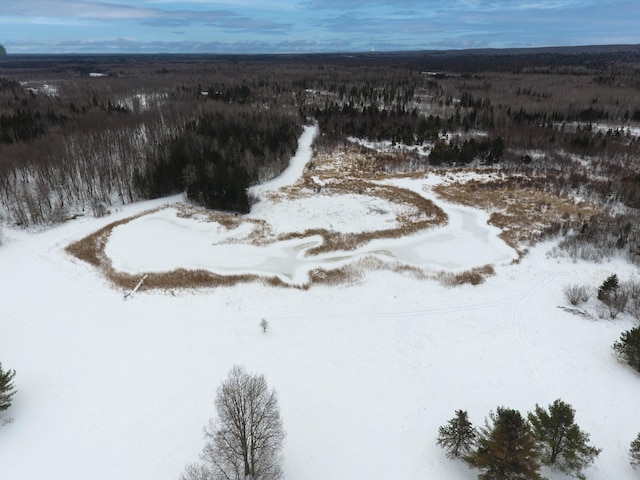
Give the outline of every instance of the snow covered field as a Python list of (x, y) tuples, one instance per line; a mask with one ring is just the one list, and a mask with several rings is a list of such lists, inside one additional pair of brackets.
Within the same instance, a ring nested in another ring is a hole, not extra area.
[[(477, 427), (497, 405), (520, 409), (524, 413), (559, 398), (576, 408), (577, 422), (603, 451), (586, 476), (591, 480), (638, 478), (627, 461), (628, 445), (640, 431), (640, 376), (616, 360), (610, 346), (634, 321), (625, 315), (613, 320), (591, 320), (565, 312), (562, 288), (570, 282), (597, 286), (613, 271), (624, 281), (639, 272), (621, 262), (590, 264), (547, 258), (552, 242), (535, 246), (520, 263), (512, 264), (513, 251), (500, 240), (482, 212), (438, 202), (451, 218), (449, 224), (419, 237), (366, 246), (354, 255), (384, 251), (387, 257), (428, 268), (456, 270), (493, 262), (497, 274), (481, 285), (452, 288), (388, 271), (370, 271), (356, 284), (299, 289), (275, 288), (257, 283), (188, 292), (139, 292), (126, 301), (94, 268), (65, 254), (64, 247), (109, 223), (179, 199), (175, 198), (130, 205), (105, 219), (80, 219), (40, 233), (5, 229), (0, 254), (0, 360), (5, 368), (15, 369), (18, 392), (4, 417), (14, 419), (0, 428), (0, 480), (48, 478), (71, 480), (176, 480), (187, 462), (195, 461), (203, 445), (202, 428), (214, 413), (214, 392), (234, 364), (242, 364), (251, 372), (262, 373), (278, 392), (287, 438), (284, 463), (286, 480), (403, 479), (474, 479), (477, 473), (447, 459), (436, 443), (437, 428), (453, 417), (455, 409), (466, 409)], [(241, 243), (228, 243), (229, 233), (214, 226), (179, 218), (168, 208), (118, 227), (106, 248), (116, 267), (135, 272), (186, 265), (257, 271), (266, 254)], [(268, 201), (265, 194), (295, 181), (314, 132), (306, 130), (299, 158), (284, 176), (256, 192), (263, 197), (250, 216), (268, 220), (275, 231), (333, 224), (338, 232), (359, 221), (358, 228), (384, 228), (394, 217), (381, 212), (390, 206), (376, 203), (365, 211), (357, 194), (340, 206), (303, 203), (297, 206)], [(270, 249), (272, 274), (293, 263), (286, 244)], [(420, 192), (430, 180), (394, 180)], [(270, 323), (266, 334), (258, 325), (263, 317)], [(551, 480), (563, 480), (563, 475), (545, 471)], [(300, 275), (310, 269), (302, 257)], [(340, 216), (360, 212), (344, 222)], [(294, 268), (288, 278), (299, 279)]]

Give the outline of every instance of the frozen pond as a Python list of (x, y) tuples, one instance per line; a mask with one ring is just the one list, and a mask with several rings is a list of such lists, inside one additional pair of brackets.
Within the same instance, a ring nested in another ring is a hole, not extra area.
[(203, 223), (196, 220), (178, 217), (175, 209), (169, 208), (138, 218), (114, 229), (106, 246), (106, 252), (116, 270), (127, 273), (160, 272), (181, 268), (190, 269), (203, 269), (223, 275), (251, 274), (278, 277), (286, 283), (301, 284), (308, 280), (309, 273), (315, 269), (334, 269), (368, 256), (373, 256), (384, 261), (397, 262), (431, 270), (461, 271), (482, 265), (507, 263), (517, 257), (516, 252), (497, 237), (499, 230), (486, 224), (487, 214), (465, 207), (441, 204), (449, 217), (449, 224), (414, 235), (396, 239), (376, 239), (353, 251), (336, 251), (315, 255), (308, 255), (308, 251), (322, 242), (320, 235), (275, 242), (264, 247), (245, 243), (229, 243), (235, 237), (244, 237), (252, 227), (249, 223), (231, 231), (215, 223)]
[[(178, 216), (175, 208), (169, 208), (146, 215), (114, 228), (104, 250), (117, 271), (134, 274), (149, 272), (164, 272), (176, 269), (203, 269), (222, 275), (241, 275), (246, 274), (276, 277), (289, 284), (302, 284), (308, 281), (310, 272), (316, 269), (335, 269), (366, 257), (374, 257), (387, 262), (397, 262), (428, 270), (457, 272), (489, 264), (507, 263), (518, 257), (517, 253), (498, 237), (499, 229), (488, 225), (488, 214), (472, 208), (445, 203), (437, 199), (428, 189), (426, 180), (400, 179), (384, 183), (414, 191), (430, 199), (446, 212), (450, 221), (445, 225), (413, 235), (394, 239), (375, 239), (353, 251), (334, 251), (317, 255), (308, 255), (309, 250), (321, 244), (321, 236), (309, 236), (258, 246), (244, 240), (254, 227), (250, 222), (230, 231), (216, 223), (206, 223)], [(311, 146), (318, 127), (306, 127), (299, 141), (299, 149), (282, 175), (270, 182), (251, 188), (252, 193), (262, 199), (252, 210), (251, 217), (264, 219), (279, 231), (301, 231), (314, 225), (308, 225), (309, 217), (303, 218), (303, 212), (326, 212), (327, 202), (333, 205), (330, 218), (319, 219), (315, 227), (332, 230), (331, 223), (342, 226), (342, 232), (347, 231), (346, 225), (353, 227), (353, 231), (373, 231), (386, 229), (399, 206), (378, 198), (367, 200), (374, 206), (371, 210), (379, 213), (365, 214), (362, 197), (347, 195), (332, 197), (317, 196), (295, 200), (296, 208), (289, 202), (271, 202), (265, 199), (265, 194), (293, 184), (302, 174), (306, 164), (311, 159)]]

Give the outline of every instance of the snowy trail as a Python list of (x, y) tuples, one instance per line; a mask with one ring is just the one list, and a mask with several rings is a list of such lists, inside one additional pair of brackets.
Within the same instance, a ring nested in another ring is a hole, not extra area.
[(298, 147), (295, 154), (291, 159), (289, 165), (279, 176), (272, 180), (249, 188), (249, 193), (261, 199), (264, 199), (265, 194), (272, 191), (276, 191), (284, 187), (293, 185), (301, 177), (305, 167), (311, 158), (312, 151), (311, 148), (314, 140), (318, 133), (318, 125), (305, 126), (303, 132), (298, 141)]

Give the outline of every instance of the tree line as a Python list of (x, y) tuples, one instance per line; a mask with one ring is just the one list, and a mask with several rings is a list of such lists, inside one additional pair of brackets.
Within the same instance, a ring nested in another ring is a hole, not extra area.
[[(3, 62), (5, 79), (0, 80), (0, 215), (11, 224), (24, 225), (55, 223), (82, 213), (104, 214), (116, 203), (128, 202), (183, 188), (195, 202), (242, 211), (247, 209), (242, 186), (276, 176), (291, 149), (291, 131), (284, 127), (277, 135), (283, 147), (272, 144), (273, 131), (265, 132), (267, 144), (257, 153), (255, 137), (232, 133), (251, 111), (258, 125), (273, 121), (287, 125), (286, 117), (299, 124), (314, 117), (322, 130), (317, 142), (329, 145), (354, 137), (406, 145), (422, 145), (426, 156), (409, 151), (407, 161), (419, 167), (500, 163), (500, 169), (543, 181), (545, 189), (564, 195), (577, 194), (606, 203), (616, 200), (637, 211), (640, 168), (635, 160), (638, 136), (629, 126), (640, 110), (634, 90), (638, 85), (632, 62), (623, 63), (619, 55), (601, 56), (578, 69), (573, 59), (564, 67), (541, 57), (532, 54), (529, 66), (522, 62), (525, 57), (497, 57), (478, 68), (484, 56), (443, 58), (417, 55), (361, 56), (348, 60), (339, 56), (189, 59), (178, 57), (104, 58), (64, 57), (56, 60), (12, 58)], [(214, 118), (221, 132), (217, 139), (193, 126)], [(225, 174), (230, 178), (224, 201), (209, 192), (213, 182), (223, 182)], [(42, 88), (54, 75), (57, 79), (54, 91)], [(224, 145), (220, 138), (230, 132), (236, 143)], [(447, 64), (449, 71), (432, 71)], [(597, 125), (602, 120), (618, 126)], [(212, 164), (219, 171), (212, 176)]]
[[(544, 466), (582, 480), (587, 479), (584, 471), (594, 463), (602, 450), (590, 444), (590, 435), (579, 427), (575, 420), (575, 411), (571, 405), (557, 398), (547, 409), (536, 404), (534, 411), (524, 416), (517, 410), (505, 407), (498, 407), (495, 412), (490, 412), (484, 427), (476, 428), (469, 419), (467, 411), (457, 410), (454, 417), (438, 429), (437, 444), (445, 450), (448, 458), (465, 462), (469, 467), (480, 471), (478, 478), (482, 480), (499, 479), (543, 480), (540, 469)], [(634, 469), (640, 466), (640, 433), (629, 445), (629, 460)]]
[(287, 114), (257, 111), (251, 108), (237, 106), (230, 108), (222, 106), (187, 123), (183, 129), (161, 143), (158, 149), (146, 157), (146, 161), (133, 181), (144, 197), (155, 198), (185, 191), (188, 199), (207, 208), (248, 213), (249, 209), (248, 187), (262, 179), (272, 176), (285, 168), (297, 145), (297, 139), (301, 132), (301, 126), (298, 118)]
[[(21, 82), (11, 79), (0, 80), (0, 219), (19, 226), (57, 223), (79, 215), (91, 214), (99, 216), (108, 213), (114, 204), (121, 204), (184, 190), (191, 200), (209, 207), (245, 212), (249, 209), (246, 188), (251, 184), (273, 178), (285, 168), (296, 144), (303, 120), (287, 99), (289, 93), (281, 92), (282, 103), (273, 92), (273, 88), (256, 77), (245, 90), (242, 80), (200, 67), (203, 80), (196, 83), (184, 64), (175, 72), (143, 76), (136, 65), (129, 70), (111, 71), (103, 77), (91, 77), (84, 73), (60, 81), (52, 91), (42, 88), (48, 80)], [(212, 77), (232, 82), (224, 91), (239, 93), (219, 99), (211, 95), (203, 95), (202, 84), (213, 85)], [(83, 64), (81, 72), (92, 71)]]

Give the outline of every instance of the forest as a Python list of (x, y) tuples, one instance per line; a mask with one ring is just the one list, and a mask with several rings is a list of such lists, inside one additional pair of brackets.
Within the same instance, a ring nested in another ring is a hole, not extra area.
[(578, 256), (623, 249), (634, 262), (640, 258), (640, 161), (637, 154), (640, 135), (640, 51), (631, 47), (592, 48), (342, 55), (208, 56), (204, 55), (76, 56), (4, 56), (0, 61), (0, 220), (10, 225), (29, 227), (55, 224), (80, 215), (104, 215), (119, 204), (186, 191), (189, 200), (209, 208), (246, 213), (250, 207), (248, 186), (274, 178), (286, 167), (304, 123), (317, 122), (321, 132), (314, 147), (320, 151), (364, 141), (391, 143), (396, 154), (381, 153), (381, 163), (398, 171), (461, 168), (497, 169), (509, 179), (484, 183), (482, 189), (503, 189), (505, 181), (523, 188), (588, 199), (602, 206), (601, 214), (574, 224), (548, 224), (548, 235), (572, 230), (576, 233), (563, 243)]

